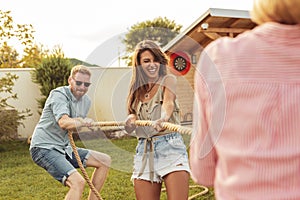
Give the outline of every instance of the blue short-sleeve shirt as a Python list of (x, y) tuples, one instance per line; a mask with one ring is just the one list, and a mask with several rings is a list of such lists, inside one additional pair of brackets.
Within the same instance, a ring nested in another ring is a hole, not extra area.
[(79, 117), (85, 118), (88, 112), (91, 105), (91, 101), (89, 97), (85, 95), (79, 100), (76, 99), (71, 92), (69, 86), (63, 86), (55, 89), (51, 91), (46, 101), (42, 114), (38, 123), (33, 133), (31, 141), (30, 148), (37, 147), (49, 149), (55, 149), (63, 153), (67, 152), (69, 156), (71, 152), (72, 152), (68, 135), (68, 131), (64, 130), (59, 127), (58, 122), (61, 117), (66, 114), (72, 118)]

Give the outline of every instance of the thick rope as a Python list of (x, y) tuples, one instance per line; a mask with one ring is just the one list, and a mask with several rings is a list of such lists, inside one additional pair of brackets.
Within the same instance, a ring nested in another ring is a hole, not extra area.
[[(188, 200), (191, 200), (197, 197), (205, 194), (209, 191), (207, 187), (198, 185), (191, 185), (193, 186), (189, 186), (189, 188), (200, 188), (204, 189), (200, 192), (189, 197), (188, 196)], [(165, 192), (166, 190), (166, 188), (164, 188), (160, 191)]]
[[(69, 130), (68, 134), (73, 151), (75, 155), (77, 161), (85, 179), (87, 182), (93, 193), (97, 196), (98, 200), (103, 200), (98, 192), (90, 180), (88, 175), (80, 159), (75, 143), (73, 139), (72, 132), (70, 131)], [(192, 129), (190, 128), (177, 125), (167, 122), (163, 122), (162, 124), (161, 122), (162, 128), (167, 129), (171, 131), (178, 132), (182, 134), (189, 134), (189, 136), (192, 132)], [(97, 127), (104, 127), (108, 126), (115, 129), (114, 127), (125, 126), (125, 122), (106, 121), (108, 122), (96, 122), (92, 123), (92, 126)], [(208, 192), (208, 188), (207, 188), (203, 186), (199, 186), (195, 185), (197, 186), (190, 186), (190, 188), (198, 187), (204, 189), (201, 192), (196, 194), (189, 197), (188, 200), (191, 200), (197, 197), (205, 194)], [(141, 126), (152, 126), (154, 122), (152, 121), (140, 120), (136, 120), (134, 125)]]
[(71, 146), (73, 150), (75, 157), (82, 172), (84, 177), (93, 193), (95, 194), (98, 200), (103, 200), (100, 195), (99, 193), (94, 186), (90, 180), (88, 175), (82, 163), (76, 147), (76, 145), (73, 139), (72, 132), (70, 131), (69, 130), (68, 135), (70, 140)]
[(204, 189), (200, 192), (189, 197), (188, 200), (191, 200), (197, 197), (205, 194), (209, 192), (207, 191), (209, 191), (207, 187), (198, 185), (191, 185), (193, 186), (189, 186), (189, 188), (200, 188)]
[[(161, 122), (162, 128), (167, 129), (171, 131), (178, 132), (182, 134), (186, 134), (190, 135), (192, 132), (192, 128), (182, 126), (175, 124), (174, 124), (167, 122)], [(109, 121), (105, 122), (96, 122), (92, 123), (92, 126), (100, 127), (111, 126), (109, 127), (120, 126), (125, 126), (125, 122), (118, 122), (112, 121)], [(153, 121), (143, 120), (136, 120), (135, 123), (135, 125), (140, 126), (152, 126), (154, 122)]]

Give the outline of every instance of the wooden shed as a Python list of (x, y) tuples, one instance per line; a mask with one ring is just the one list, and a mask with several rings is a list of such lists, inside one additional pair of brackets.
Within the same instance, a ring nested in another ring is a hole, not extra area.
[(245, 31), (253, 29), (256, 25), (255, 23), (251, 21), (249, 11), (245, 10), (238, 10), (214, 8), (210, 8), (185, 30), (166, 45), (163, 49), (168, 55), (170, 58), (170, 68), (173, 73), (178, 76), (178, 85), (177, 94), (181, 108), (181, 121), (184, 123), (190, 123), (192, 120), (194, 78), (194, 72), (200, 55), (203, 49), (211, 42), (221, 37), (235, 37)]

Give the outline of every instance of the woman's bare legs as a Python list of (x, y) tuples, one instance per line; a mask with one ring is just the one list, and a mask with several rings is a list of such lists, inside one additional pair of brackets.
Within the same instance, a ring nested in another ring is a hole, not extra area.
[(136, 196), (136, 200), (159, 200), (160, 198), (161, 188), (162, 184), (160, 183), (151, 183), (150, 181), (135, 179), (134, 182), (134, 187)]
[(165, 183), (168, 200), (186, 200), (188, 199), (189, 187), (189, 173), (185, 171), (176, 171), (171, 173), (170, 173), (164, 177), (164, 181)]

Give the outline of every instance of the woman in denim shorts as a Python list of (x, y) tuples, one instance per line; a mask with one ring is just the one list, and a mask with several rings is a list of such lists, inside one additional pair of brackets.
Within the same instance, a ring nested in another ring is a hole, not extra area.
[[(134, 170), (132, 176), (136, 197), (136, 199), (151, 200), (159, 200), (163, 180), (165, 184), (168, 199), (174, 199), (183, 200), (188, 199), (189, 181), (189, 173), (190, 171), (186, 147), (180, 134), (162, 128), (161, 122), (169, 122), (175, 124), (180, 124), (179, 109), (176, 97), (176, 77), (166, 73), (166, 66), (168, 62), (167, 56), (161, 51), (160, 47), (150, 40), (146, 40), (139, 43), (136, 47), (133, 58), (133, 72), (128, 99), (127, 109), (129, 114), (126, 120), (125, 130), (129, 133), (135, 131), (138, 141), (134, 163)], [(154, 121), (153, 126), (135, 126), (135, 120), (149, 120)]]

